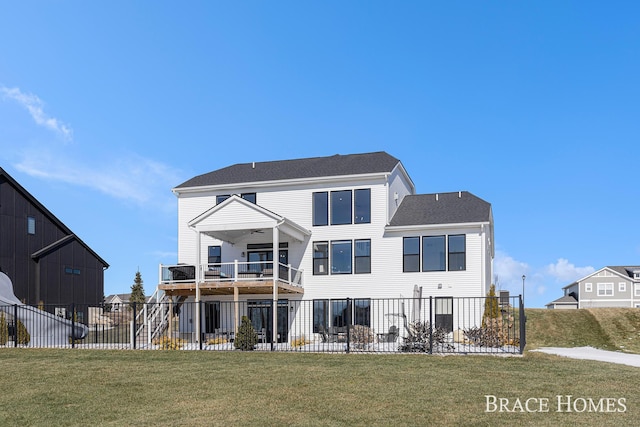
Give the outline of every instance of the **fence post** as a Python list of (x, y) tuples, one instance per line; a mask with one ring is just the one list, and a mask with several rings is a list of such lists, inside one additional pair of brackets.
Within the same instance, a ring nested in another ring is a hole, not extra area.
[(346, 350), (347, 355), (350, 351), (350, 331), (352, 322), (351, 303), (352, 302), (350, 298), (347, 298), (347, 309), (346, 328), (347, 328), (346, 333), (347, 344), (346, 349)]
[(14, 326), (14, 347), (18, 347), (18, 305), (14, 303), (14, 318), (13, 322)]
[(429, 354), (432, 354), (433, 342), (433, 296), (429, 296), (429, 306), (430, 304), (429, 311), (430, 315), (429, 328)]
[(136, 308), (137, 303), (133, 301), (132, 314), (132, 330), (131, 334), (132, 348), (136, 350), (137, 332), (137, 327), (136, 322), (137, 312)]
[(524, 306), (524, 300), (522, 295), (520, 295), (519, 300), (519, 316), (520, 322), (519, 320), (520, 332), (520, 354), (523, 354), (526, 344), (526, 316)]
[(71, 321), (72, 325), (71, 338), (71, 345), (72, 349), (75, 348), (75, 319), (76, 315), (75, 314), (75, 303), (72, 302), (71, 307)]

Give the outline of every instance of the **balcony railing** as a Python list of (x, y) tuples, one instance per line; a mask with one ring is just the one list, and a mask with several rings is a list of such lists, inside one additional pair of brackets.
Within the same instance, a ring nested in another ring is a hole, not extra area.
[[(245, 262), (235, 261), (226, 263), (202, 264), (198, 266), (186, 264), (164, 265), (160, 264), (159, 279), (160, 284), (193, 283), (196, 281), (196, 270), (200, 275), (198, 275), (200, 282), (242, 281), (260, 281), (267, 282), (273, 280), (274, 272), (274, 262)], [(278, 279), (283, 282), (296, 286), (303, 287), (303, 270), (294, 268), (290, 265), (278, 263)]]

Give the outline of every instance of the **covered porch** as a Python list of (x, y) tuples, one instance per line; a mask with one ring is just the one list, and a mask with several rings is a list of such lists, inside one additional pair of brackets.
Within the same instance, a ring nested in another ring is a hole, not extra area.
[[(242, 295), (251, 296), (269, 295), (276, 307), (281, 295), (304, 294), (303, 270), (294, 266), (290, 259), (295, 259), (299, 265), (311, 232), (292, 221), (238, 196), (234, 195), (204, 212), (189, 222), (188, 226), (195, 234), (195, 255), (188, 258), (196, 262), (160, 266), (158, 288), (168, 296), (183, 300), (192, 296), (196, 302), (202, 301), (202, 296), (221, 295), (232, 295), (236, 309), (234, 315), (236, 328), (240, 323), (240, 314), (237, 309)], [(277, 310), (272, 311), (272, 343), (277, 341), (278, 319)], [(196, 336), (201, 337), (202, 315), (198, 303), (195, 315)], [(211, 253), (211, 241), (222, 242), (218, 253)], [(234, 257), (231, 262), (228, 254)]]

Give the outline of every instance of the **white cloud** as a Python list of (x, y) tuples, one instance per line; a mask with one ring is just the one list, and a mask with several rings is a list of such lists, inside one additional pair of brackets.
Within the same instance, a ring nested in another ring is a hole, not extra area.
[(569, 283), (579, 279), (592, 273), (596, 270), (592, 266), (581, 267), (577, 267), (573, 264), (569, 263), (568, 259), (559, 258), (555, 264), (550, 264), (545, 267), (544, 273), (557, 281)]
[(19, 88), (8, 88), (0, 85), (0, 92), (7, 98), (14, 100), (27, 110), (33, 119), (38, 125), (49, 129), (61, 136), (68, 141), (72, 140), (73, 132), (71, 128), (57, 119), (49, 116), (44, 112), (43, 107), (44, 104), (40, 98), (35, 95), (23, 93)]
[(521, 284), (522, 280), (521, 278), (523, 274), (527, 274), (529, 270), (529, 267), (527, 263), (516, 260), (504, 252), (497, 250), (494, 259), (494, 272), (498, 283), (496, 284), (498, 288), (505, 289), (511, 288), (515, 289)]
[(42, 178), (90, 188), (117, 199), (169, 210), (173, 210), (175, 205), (175, 199), (169, 190), (180, 181), (178, 172), (169, 166), (153, 160), (136, 155), (127, 154), (118, 160), (111, 160), (103, 159), (97, 164), (91, 164), (87, 162), (44, 149), (28, 149), (21, 153), (22, 159), (14, 166), (19, 170), (29, 175)]

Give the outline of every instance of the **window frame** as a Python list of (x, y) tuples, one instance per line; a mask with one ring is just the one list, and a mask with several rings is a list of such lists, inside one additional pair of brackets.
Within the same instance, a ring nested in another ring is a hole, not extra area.
[(614, 283), (612, 282), (607, 282), (603, 283), (598, 283), (597, 290), (597, 296), (613, 296), (614, 294)]
[[(353, 194), (352, 190), (337, 190), (335, 191), (331, 191), (330, 204), (330, 225), (348, 225), (353, 223)], [(348, 200), (342, 201), (337, 199), (341, 196), (348, 197)], [(346, 209), (348, 209), (348, 216), (346, 210)]]
[[(421, 240), (419, 236), (407, 236), (403, 238), (403, 272), (420, 272), (420, 255), (421, 251), (420, 244), (420, 240)], [(409, 240), (413, 240), (417, 241), (418, 248), (417, 249), (417, 253), (407, 253), (407, 243)], [(407, 262), (408, 258), (412, 260), (414, 259), (414, 256), (417, 261), (417, 266), (413, 269), (407, 269)]]
[[(436, 235), (434, 236), (422, 236), (422, 271), (425, 272), (442, 271), (446, 271), (447, 265), (447, 246), (446, 248), (447, 240), (446, 235)], [(429, 256), (434, 254), (430, 253), (427, 249), (430, 245), (427, 244), (427, 241), (435, 241), (437, 238), (441, 243), (441, 250), (438, 255), (440, 256), (438, 268), (431, 268), (432, 263), (428, 262), (430, 258)]]
[[(222, 246), (220, 245), (212, 245), (208, 247), (207, 253), (208, 267), (213, 267), (217, 266), (219, 267), (222, 263)], [(212, 250), (214, 250), (217, 249), (218, 251), (218, 255), (212, 255)]]
[(619, 282), (618, 285), (618, 291), (621, 292), (626, 292), (626, 282)]
[[(352, 325), (359, 325), (369, 327), (371, 327), (371, 298), (359, 298), (353, 300), (352, 305), (353, 303), (352, 314), (353, 318)], [(364, 305), (359, 305), (362, 303)]]
[(30, 235), (35, 235), (36, 233), (36, 218), (32, 216), (27, 216), (27, 234)]
[(585, 283), (585, 292), (593, 292), (593, 288), (592, 283)]
[(353, 197), (354, 204), (353, 215), (354, 213), (353, 224), (367, 224), (371, 223), (371, 188), (364, 188), (362, 189), (355, 189)]
[(313, 333), (320, 333), (324, 332), (319, 329), (322, 327), (326, 333), (329, 327), (329, 309), (330, 305), (329, 303), (330, 299), (313, 299)]
[[(371, 274), (371, 239), (355, 239), (353, 247), (354, 259), (353, 268), (354, 274)], [(358, 243), (368, 243), (367, 248), (367, 255), (358, 255), (358, 251), (359, 247)], [(361, 262), (366, 262), (365, 268), (361, 270)]]
[(250, 203), (257, 204), (257, 193), (253, 192), (249, 193), (241, 193), (240, 196), (241, 198), (250, 202)]
[(216, 195), (216, 205), (217, 205), (223, 202), (231, 197), (231, 195), (229, 194), (226, 194), (222, 195)]
[[(330, 242), (330, 259), (331, 275), (353, 274), (353, 240), (336, 240)], [(340, 258), (336, 256), (336, 250), (339, 245), (346, 246), (348, 245), (349, 251), (348, 256), (340, 257)], [(335, 269), (337, 260), (348, 260), (348, 269), (344, 270), (336, 271)]]
[[(466, 234), (454, 234), (450, 235), (447, 235), (447, 271), (466, 271)], [(463, 247), (463, 251), (452, 251), (452, 238), (462, 238)], [(459, 260), (453, 263), (453, 258), (461, 256), (461, 264)], [(461, 268), (454, 268), (457, 266), (461, 266)]]
[(350, 312), (349, 308), (348, 299), (330, 299), (330, 309), (331, 307), (330, 315), (331, 327), (348, 327), (350, 324)]
[(323, 192), (316, 192), (312, 193), (312, 226), (329, 226), (329, 194), (327, 190)]
[[(313, 275), (329, 275), (329, 241), (315, 241), (312, 245), (312, 249), (313, 253), (312, 257), (313, 269)], [(323, 251), (316, 247), (321, 245), (325, 246), (325, 250)], [(320, 267), (325, 267), (323, 272)], [(317, 256), (319, 255), (325, 255), (323, 256)]]

